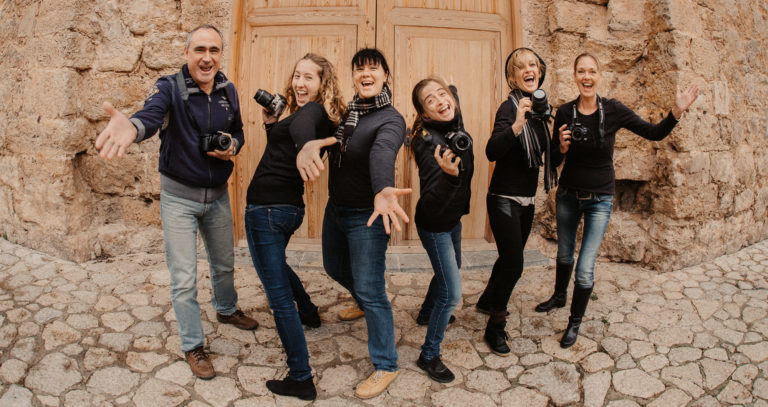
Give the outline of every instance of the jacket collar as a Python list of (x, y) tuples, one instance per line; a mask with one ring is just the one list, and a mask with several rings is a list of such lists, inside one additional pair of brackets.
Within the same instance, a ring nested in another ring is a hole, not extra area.
[[(190, 75), (187, 64), (184, 64), (181, 70), (182, 70), (189, 94), (200, 93), (202, 92), (199, 87), (199, 86)], [(230, 82), (224, 74), (219, 70), (214, 77), (214, 84), (212, 92), (225, 88)]]

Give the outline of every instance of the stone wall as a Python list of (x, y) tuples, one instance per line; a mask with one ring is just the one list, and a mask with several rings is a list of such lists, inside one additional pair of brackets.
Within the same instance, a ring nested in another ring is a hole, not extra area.
[[(768, 14), (765, 3), (741, 0), (522, 0), (523, 43), (540, 51), (550, 65), (545, 87), (556, 105), (577, 96), (571, 69), (574, 56), (586, 49), (598, 55), (605, 70), (600, 94), (619, 99), (646, 119), (657, 121), (671, 108), (676, 88), (695, 82), (701, 95), (669, 138), (652, 143), (622, 130), (616, 148), (617, 191), (615, 208), (601, 254), (613, 260), (639, 262), (661, 269), (677, 268), (732, 251), (768, 236), (765, 208), (768, 204), (766, 123)], [(100, 105), (106, 99), (128, 115), (139, 108), (156, 77), (173, 72), (181, 65), (185, 32), (202, 23), (212, 23), (229, 34), (233, 0), (93, 0), (10, 0), (0, 3), (0, 66), (11, 78), (0, 83), (0, 233), (11, 241), (75, 260), (140, 251), (162, 251), (162, 238), (159, 226), (159, 177), (156, 170), (158, 139), (130, 147), (125, 158), (107, 163), (97, 158), (92, 141), (107, 119)], [(534, 244), (553, 254), (551, 242), (555, 237), (552, 193), (539, 201)], [(230, 44), (225, 37), (225, 55)]]

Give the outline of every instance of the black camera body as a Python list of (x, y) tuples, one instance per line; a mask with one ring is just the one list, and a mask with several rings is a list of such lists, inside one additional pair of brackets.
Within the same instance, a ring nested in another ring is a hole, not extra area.
[(532, 107), (531, 111), (525, 112), (525, 118), (528, 119), (534, 118), (543, 121), (548, 121), (551, 116), (551, 107), (547, 100), (547, 96), (545, 91), (541, 89), (537, 89), (531, 94)]
[(574, 143), (585, 143), (590, 140), (589, 133), (589, 129), (578, 121), (574, 121), (566, 128), (571, 131), (571, 141)]
[(271, 115), (279, 118), (283, 112), (287, 104), (285, 97), (277, 93), (273, 95), (266, 91), (262, 89), (258, 89), (254, 96), (255, 101), (268, 110)]
[(449, 132), (445, 134), (446, 143), (450, 149), (455, 153), (453, 154), (459, 155), (466, 151), (470, 149), (472, 145), (472, 140), (468, 133), (461, 129)]
[(231, 136), (227, 133), (220, 131), (215, 132), (217, 133), (207, 133), (202, 136), (200, 140), (200, 145), (202, 152), (209, 152), (213, 151), (218, 150), (224, 151), (229, 149), (232, 143)]

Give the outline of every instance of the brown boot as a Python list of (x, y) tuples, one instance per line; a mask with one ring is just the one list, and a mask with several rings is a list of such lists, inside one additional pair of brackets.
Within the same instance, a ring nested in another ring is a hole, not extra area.
[(375, 397), (384, 391), (388, 386), (398, 375), (398, 371), (390, 372), (381, 370), (377, 370), (364, 381), (358, 385), (355, 391), (355, 396), (361, 399), (369, 399)]
[(233, 314), (229, 315), (224, 315), (217, 313), (216, 317), (219, 322), (226, 324), (231, 324), (242, 330), (255, 330), (259, 325), (256, 320), (245, 315), (242, 311), (238, 309)]
[(362, 310), (355, 304), (354, 306), (341, 310), (338, 314), (338, 318), (343, 321), (349, 321), (358, 319), (364, 316), (365, 312)]
[(203, 347), (198, 347), (198, 348), (185, 352), (185, 358), (193, 374), (198, 377), (205, 380), (209, 380), (215, 377), (215, 372), (211, 362)]

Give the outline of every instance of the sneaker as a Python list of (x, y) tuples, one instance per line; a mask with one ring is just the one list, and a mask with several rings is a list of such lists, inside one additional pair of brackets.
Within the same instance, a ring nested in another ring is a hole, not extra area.
[(454, 374), (448, 369), (438, 356), (428, 361), (424, 361), (421, 355), (416, 363), (418, 367), (425, 371), (432, 380), (442, 383), (447, 383), (452, 382), (455, 378)]
[(278, 395), (296, 397), (302, 400), (314, 400), (317, 396), (317, 392), (312, 377), (303, 381), (295, 381), (289, 377), (287, 377), (282, 380), (268, 380), (266, 383), (266, 387), (273, 393)]
[(256, 320), (245, 315), (242, 311), (238, 309), (233, 314), (229, 315), (225, 315), (218, 313), (216, 315), (217, 320), (221, 323), (227, 324), (231, 324), (242, 330), (255, 330), (259, 325)]
[(343, 321), (349, 321), (358, 319), (364, 316), (365, 312), (356, 305), (342, 310), (338, 314), (339, 319)]
[[(424, 326), (428, 325), (430, 316), (428, 315), (423, 315), (420, 313), (417, 317), (416, 321), (418, 325)], [(451, 315), (448, 322), (450, 324), (454, 323), (456, 319), (454, 315)]]
[(390, 372), (381, 370), (377, 370), (364, 381), (358, 385), (355, 391), (356, 396), (361, 399), (369, 399), (377, 396), (385, 390), (388, 386), (398, 375), (398, 371)]
[(317, 309), (307, 314), (299, 313), (300, 319), (302, 324), (310, 328), (319, 328), (321, 325), (321, 320)]
[(205, 380), (209, 380), (215, 377), (215, 372), (212, 364), (207, 354), (202, 346), (190, 351), (185, 352), (185, 358), (193, 374), (198, 377)]

